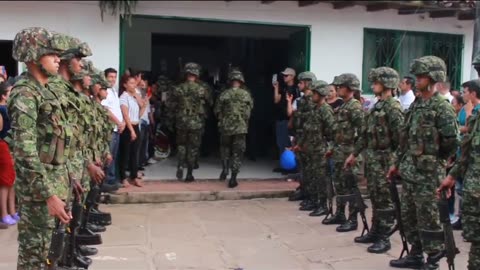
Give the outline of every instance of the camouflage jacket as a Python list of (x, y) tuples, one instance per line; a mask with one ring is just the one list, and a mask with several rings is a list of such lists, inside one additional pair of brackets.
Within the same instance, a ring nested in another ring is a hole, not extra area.
[(301, 140), (301, 135), (303, 131), (303, 122), (304, 124), (306, 118), (305, 117), (314, 109), (315, 105), (313, 102), (312, 97), (313, 93), (311, 94), (305, 95), (298, 99), (297, 105), (297, 109), (293, 114), (292, 120), (293, 122), (293, 129), (295, 133), (296, 137), (296, 141)]
[(405, 125), (401, 135), (400, 143), (402, 148), (402, 156), (398, 156), (394, 164), (398, 164), (405, 154), (415, 157), (417, 167), (426, 168), (439, 161), (444, 161), (449, 157), (454, 155), (458, 145), (457, 137), (458, 133), (458, 126), (453, 106), (438, 93), (435, 93), (430, 99), (426, 100), (420, 99), (414, 102), (407, 113)]
[(61, 199), (66, 199), (67, 197), (69, 183), (66, 170), (66, 165), (71, 145), (72, 131), (62, 107), (58, 94), (51, 90), (48, 85), (43, 86), (30, 75), (26, 75), (26, 77), (17, 82), (12, 90), (12, 94), (8, 102), (8, 110), (11, 116), (12, 126), (9, 135), (11, 150), (14, 158), (17, 175), (16, 190), (19, 201), (29, 201), (44, 202), (50, 197), (55, 195)]
[(316, 106), (309, 112), (305, 114), (305, 121), (303, 127), (303, 134), (297, 142), (304, 151), (309, 152), (327, 151), (328, 145), (332, 138), (332, 132), (334, 125), (334, 113), (332, 107), (325, 103), (320, 106)]
[(212, 106), (212, 100), (209, 91), (196, 82), (184, 82), (179, 85), (173, 90), (169, 106), (175, 117), (175, 126), (177, 129), (188, 130), (195, 130), (202, 129), (204, 125), (206, 114), (205, 110), (206, 106)]
[(352, 98), (348, 101), (347, 101), (338, 108), (338, 112), (335, 114), (335, 118), (336, 122), (334, 128), (334, 142), (336, 146), (342, 146), (353, 147), (353, 153), (356, 157), (362, 150), (362, 145), (357, 143), (359, 136), (365, 132), (364, 116), (365, 112), (363, 111), (362, 106), (360, 102), (354, 98)]
[(249, 93), (244, 88), (229, 88), (218, 97), (214, 110), (218, 120), (218, 127), (221, 134), (226, 136), (240, 134), (247, 134), (250, 115), (253, 107), (253, 101)]
[(106, 155), (110, 154), (109, 147), (111, 134), (113, 127), (108, 117), (107, 109), (98, 102), (97, 103), (92, 97), (90, 101), (92, 109), (93, 121), (92, 123), (93, 133), (89, 135), (91, 145), (93, 146), (94, 160), (102, 164), (104, 163)]

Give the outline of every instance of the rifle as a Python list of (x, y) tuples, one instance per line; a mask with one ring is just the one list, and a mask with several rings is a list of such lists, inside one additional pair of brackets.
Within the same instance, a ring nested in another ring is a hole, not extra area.
[[(404, 253), (409, 254), (408, 244), (407, 242), (405, 233), (401, 217), (401, 207), (400, 200), (398, 192), (396, 185), (396, 177), (391, 177), (390, 179), (390, 183), (389, 187), (391, 195), (392, 200), (394, 204), (395, 208), (396, 223), (392, 229), (386, 233), (389, 237), (395, 233), (398, 229), (402, 243), (402, 250), (399, 259), (403, 258)], [(380, 215), (380, 210), (377, 210), (379, 213)]]
[(455, 270), (454, 260), (457, 253), (460, 253), (456, 246), (449, 214), (448, 203), (447, 197), (444, 190), (441, 193), (441, 198), (438, 203), (439, 212), (440, 218), (440, 222), (442, 223), (443, 227), (445, 243), (445, 247), (444, 254), (446, 256), (449, 270)]
[[(52, 233), (52, 238), (49, 250), (46, 261), (47, 269), (56, 269), (58, 261), (62, 256), (64, 252), (65, 235), (67, 231), (70, 233), (70, 229), (67, 225), (62, 223), (57, 217), (56, 222), (55, 228)], [(71, 201), (73, 190), (73, 181), (69, 178), (70, 184), (66, 201), (65, 212), (69, 213), (72, 207), (72, 199)]]
[(346, 195), (336, 195), (340, 202), (344, 203), (348, 202), (350, 203), (354, 202), (356, 209), (360, 214), (362, 220), (363, 226), (361, 236), (364, 236), (365, 232), (369, 232), (368, 222), (366, 218), (365, 211), (368, 207), (365, 203), (359, 190), (357, 186), (356, 188), (357, 179), (356, 175), (350, 172), (345, 173), (345, 178), (346, 186), (352, 188), (354, 193)]
[(327, 160), (326, 173), (327, 182), (326, 185), (327, 190), (328, 206), (328, 212), (324, 218), (325, 221), (329, 217), (333, 216), (333, 200), (335, 193), (334, 194), (333, 181), (333, 169), (330, 162), (329, 163), (330, 159)]

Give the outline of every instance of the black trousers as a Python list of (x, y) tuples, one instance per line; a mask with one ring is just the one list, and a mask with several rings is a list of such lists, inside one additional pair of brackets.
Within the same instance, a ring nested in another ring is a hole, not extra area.
[(133, 128), (137, 137), (135, 141), (131, 141), (131, 135), (130, 131), (127, 127), (122, 134), (121, 132), (119, 150), (119, 175), (122, 182), (126, 177), (126, 171), (128, 166), (130, 172), (129, 179), (133, 180), (137, 177), (138, 169), (138, 158), (137, 160), (139, 150), (140, 140), (140, 134), (138, 125), (133, 125)]

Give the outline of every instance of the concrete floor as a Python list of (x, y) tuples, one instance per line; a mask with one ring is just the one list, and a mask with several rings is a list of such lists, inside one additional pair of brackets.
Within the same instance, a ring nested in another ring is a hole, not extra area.
[[(334, 226), (321, 225), (322, 218), (310, 218), (306, 212), (300, 212), (296, 203), (288, 202), (284, 199), (263, 199), (261, 200), (175, 203), (166, 204), (101, 206), (112, 213), (114, 222), (103, 235), (104, 244), (99, 247), (99, 254), (93, 258), (94, 262), (90, 269), (95, 270), (164, 270), (168, 269), (203, 270), (225, 270), (230, 269), (241, 270), (350, 270), (379, 270), (394, 269), (387, 266), (390, 259), (396, 258), (401, 250), (398, 234), (393, 239), (393, 249), (385, 255), (375, 255), (366, 252), (367, 245), (353, 243), (353, 239), (360, 231), (341, 234), (336, 232)], [(16, 227), (0, 231), (0, 241), (3, 247), (0, 253), (0, 270), (15, 270), (16, 256)], [(469, 244), (463, 242), (459, 232), (455, 231), (456, 240), (461, 252), (456, 259), (456, 269), (466, 269)], [(447, 270), (446, 261), (442, 260), (440, 270)]]

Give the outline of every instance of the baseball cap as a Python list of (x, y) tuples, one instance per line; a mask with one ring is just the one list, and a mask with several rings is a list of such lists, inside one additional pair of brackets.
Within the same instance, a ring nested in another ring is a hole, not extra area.
[(287, 67), (283, 72), (280, 72), (285, 75), (289, 75), (296, 76), (296, 73), (294, 69), (292, 68)]

